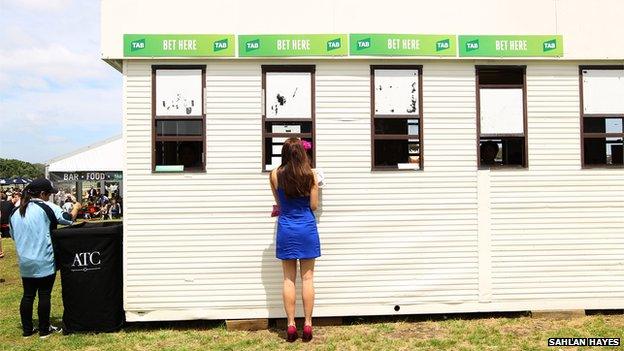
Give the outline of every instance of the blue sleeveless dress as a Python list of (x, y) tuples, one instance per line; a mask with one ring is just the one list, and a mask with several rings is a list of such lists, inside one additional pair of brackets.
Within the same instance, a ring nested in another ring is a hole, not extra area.
[(276, 240), (276, 257), (283, 260), (292, 259), (311, 259), (321, 256), (320, 247), (320, 242), (315, 217), (310, 207), (310, 200), (309, 196), (288, 199), (283, 189), (277, 188), (280, 204), (280, 214), (278, 218)]

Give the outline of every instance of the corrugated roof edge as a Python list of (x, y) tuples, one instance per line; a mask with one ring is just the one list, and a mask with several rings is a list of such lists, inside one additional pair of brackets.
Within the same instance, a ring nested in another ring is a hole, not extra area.
[(103, 61), (107, 63), (121, 73), (122, 73), (122, 66), (123, 64), (121, 59), (110, 59), (102, 58)]

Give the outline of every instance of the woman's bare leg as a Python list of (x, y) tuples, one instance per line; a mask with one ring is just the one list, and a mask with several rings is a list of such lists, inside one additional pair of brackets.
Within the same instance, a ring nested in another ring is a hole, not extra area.
[(296, 276), (297, 260), (282, 260), (283, 274), (283, 299), (285, 311), (287, 315), (287, 326), (295, 325), (295, 313), (296, 291), (295, 286)]
[(315, 259), (309, 259), (305, 260), (300, 260), (300, 271), (303, 285), (302, 292), (304, 311), (305, 318), (304, 325), (312, 325), (312, 314), (314, 305), (314, 301), (315, 293), (313, 282), (313, 278)]

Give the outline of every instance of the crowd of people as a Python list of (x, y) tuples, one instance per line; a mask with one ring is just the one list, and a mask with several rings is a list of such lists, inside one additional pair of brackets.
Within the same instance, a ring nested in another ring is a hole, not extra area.
[[(112, 191), (108, 197), (102, 190), (90, 187), (83, 198), (81, 205), (82, 207), (78, 214), (78, 218), (90, 220), (97, 219), (117, 219), (121, 218), (122, 212), (122, 200), (117, 190)], [(65, 211), (70, 211), (73, 205), (77, 200), (72, 194), (67, 193), (63, 190), (60, 190), (54, 197), (54, 202), (58, 205)]]
[[(2, 237), (12, 237), (15, 244), (24, 291), (20, 306), (20, 313), (24, 338), (38, 333), (42, 339), (61, 329), (50, 325), (51, 296), (56, 274), (54, 255), (51, 243), (51, 232), (58, 225), (72, 225), (79, 217), (87, 220), (100, 219), (116, 219), (122, 216), (122, 202), (116, 187), (106, 188), (108, 193), (92, 187), (81, 197), (85, 200), (80, 202), (69, 192), (55, 188), (48, 179), (38, 178), (23, 188), (13, 187), (0, 191), (0, 225)], [(33, 306), (36, 295), (39, 300), (38, 308), (39, 328), (33, 326)], [(5, 256), (0, 239), (0, 259)]]
[[(110, 192), (109, 196), (92, 186), (84, 195), (81, 204), (81, 208), (78, 214), (78, 219), (93, 220), (102, 220), (119, 219), (122, 215), (122, 200), (117, 190)], [(22, 199), (22, 189), (18, 187), (11, 187), (0, 191), (0, 232), (2, 237), (9, 237), (9, 216), (13, 209), (19, 207)], [(56, 194), (52, 194), (50, 201), (62, 208), (64, 213), (71, 213), (73, 207), (77, 200), (74, 195), (61, 189)], [(0, 247), (0, 259), (4, 256)]]

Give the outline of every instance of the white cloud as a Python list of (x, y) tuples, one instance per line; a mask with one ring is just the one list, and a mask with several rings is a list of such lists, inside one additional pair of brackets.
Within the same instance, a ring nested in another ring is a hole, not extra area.
[(101, 88), (88, 88), (81, 87), (57, 91), (31, 92), (25, 92), (17, 96), (5, 99), (0, 104), (0, 109), (3, 115), (3, 124), (15, 126), (40, 126), (46, 124), (52, 124), (56, 126), (65, 124), (68, 128), (88, 128), (92, 125), (104, 125), (117, 124), (121, 127), (121, 89)]
[(121, 75), (100, 59), (99, 29), (100, 5), (99, 0), (40, 0), (0, 0), (0, 92), (0, 117), (3, 130), (0, 135), (0, 157), (16, 158), (36, 162), (46, 160), (119, 133), (121, 129)]
[[(3, 83), (3, 87), (18, 86), (26, 88), (30, 86), (41, 88), (43, 78), (62, 84), (72, 84), (91, 79), (105, 79), (111, 74), (110, 70), (103, 61), (91, 53), (71, 51), (67, 48), (57, 43), (53, 43), (46, 47), (26, 47), (0, 52), (0, 63), (6, 79)], [(33, 82), (38, 82), (34, 85), (30, 83)]]

